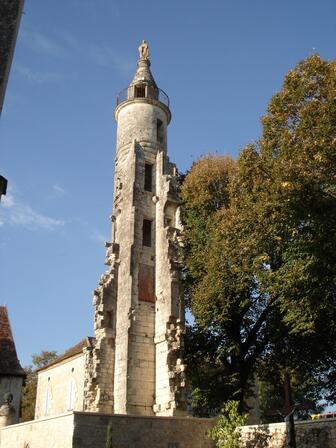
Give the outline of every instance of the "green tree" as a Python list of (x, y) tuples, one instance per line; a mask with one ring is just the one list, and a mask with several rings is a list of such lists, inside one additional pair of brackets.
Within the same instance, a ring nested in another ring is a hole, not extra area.
[(247, 420), (247, 415), (243, 416), (239, 414), (239, 403), (235, 401), (230, 401), (225, 403), (224, 407), (222, 411), (222, 415), (218, 419), (216, 424), (209, 432), (209, 437), (216, 442), (216, 446), (219, 448), (241, 448), (241, 431), (240, 427), (246, 424)]
[(21, 407), (21, 422), (29, 421), (34, 419), (36, 398), (37, 386), (37, 370), (47, 365), (56, 359), (58, 355), (56, 351), (43, 351), (39, 354), (32, 355), (32, 364), (25, 368), (26, 376), (25, 384), (23, 390), (22, 402)]
[[(255, 371), (271, 372), (275, 365), (279, 371), (290, 371), (292, 375), (327, 377), (332, 387), (336, 314), (335, 300), (336, 258), (336, 79), (335, 61), (328, 62), (315, 55), (301, 62), (286, 75), (282, 90), (273, 97), (262, 120), (263, 128), (262, 136), (257, 144), (247, 146), (240, 154), (236, 163), (228, 158), (209, 156), (194, 164), (182, 187), (186, 244), (186, 267), (187, 301), (197, 321), (191, 332), (188, 356), (194, 383), (202, 391), (207, 377), (218, 386), (219, 392), (212, 402), (213, 406), (219, 408), (222, 401), (231, 398), (239, 401), (241, 411)], [(206, 360), (200, 371), (198, 359)]]

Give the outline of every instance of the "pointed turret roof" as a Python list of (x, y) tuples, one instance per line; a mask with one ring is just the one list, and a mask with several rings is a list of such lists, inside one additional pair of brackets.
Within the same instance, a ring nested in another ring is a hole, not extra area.
[(130, 101), (147, 101), (152, 104), (154, 101), (156, 105), (162, 108), (167, 115), (167, 122), (169, 123), (171, 119), (171, 113), (169, 109), (169, 97), (162, 89), (158, 88), (150, 69), (150, 65), (149, 50), (147, 42), (143, 40), (139, 48), (140, 57), (137, 63), (137, 70), (129, 86), (120, 92), (117, 97), (117, 104), (115, 112), (115, 117), (117, 121), (119, 112), (123, 106), (129, 104)]
[(155, 88), (157, 88), (154, 78), (151, 72), (150, 67), (149, 50), (147, 42), (143, 40), (139, 48), (140, 57), (137, 63), (137, 69), (133, 79), (129, 86), (132, 86), (138, 84), (146, 84), (150, 85)]
[(25, 373), (21, 366), (17, 356), (15, 345), (9, 319), (7, 308), (4, 306), (0, 306), (0, 375), (13, 376), (25, 376)]

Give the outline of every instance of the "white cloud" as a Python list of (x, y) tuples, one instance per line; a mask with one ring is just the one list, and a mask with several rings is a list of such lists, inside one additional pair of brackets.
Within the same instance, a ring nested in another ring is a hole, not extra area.
[[(59, 27), (53, 31), (53, 37), (41, 33), (37, 31), (25, 30), (20, 31), (23, 42), (32, 49), (37, 52), (43, 53), (53, 57), (69, 57), (74, 54), (78, 55), (82, 58), (89, 58), (95, 64), (102, 67), (112, 67), (121, 72), (129, 74), (134, 68), (134, 60), (126, 57), (111, 46), (104, 43), (93, 43), (90, 41), (84, 42), (68, 31)], [(33, 72), (25, 67), (21, 67), (21, 72), (31, 80), (41, 82), (58, 75), (51, 73), (41, 73)], [(116, 8), (115, 14), (118, 16), (119, 12)]]
[(10, 194), (5, 195), (7, 196), (2, 196), (2, 204), (4, 208), (10, 208), (14, 206), (15, 204), (15, 202), (13, 196)]
[(47, 82), (50, 81), (59, 80), (61, 76), (57, 73), (49, 72), (40, 72), (31, 70), (29, 67), (18, 64), (15, 65), (15, 70), (21, 75), (27, 79), (32, 82), (41, 83)]
[(114, 49), (109, 46), (103, 44), (99, 45), (95, 44), (90, 44), (88, 47), (88, 52), (90, 56), (92, 61), (96, 64), (102, 67), (107, 67), (112, 66), (117, 69), (123, 72), (128, 73), (134, 68), (134, 62), (124, 56), (117, 53)]
[(54, 196), (61, 197), (65, 195), (66, 193), (66, 192), (60, 185), (56, 184), (55, 183), (52, 187), (52, 188), (54, 195)]
[(66, 48), (58, 42), (57, 42), (56, 38), (53, 39), (37, 31), (32, 31), (23, 29), (20, 31), (20, 35), (24, 43), (32, 49), (37, 52), (46, 54), (53, 57), (62, 57), (67, 54)]
[(84, 47), (81, 41), (79, 40), (71, 33), (66, 29), (61, 28), (57, 28), (55, 32), (57, 36), (61, 39), (62, 43), (65, 48), (70, 49), (76, 52), (78, 52), (82, 51)]
[(3, 226), (7, 225), (23, 227), (30, 230), (37, 230), (39, 229), (51, 231), (55, 230), (65, 225), (65, 221), (60, 219), (55, 219), (40, 213), (35, 210), (29, 205), (19, 201), (16, 201), (12, 194), (9, 193), (1, 198), (0, 213), (0, 225)]
[[(82, 59), (88, 59), (94, 64), (101, 67), (106, 68), (112, 67), (120, 72), (129, 75), (134, 69), (134, 60), (127, 57), (111, 46), (104, 43), (93, 43), (89, 40), (85, 42), (79, 39), (69, 31), (61, 28), (49, 31), (48, 36), (37, 31), (33, 31), (24, 29), (20, 31), (22, 40), (26, 46), (37, 52), (45, 54), (54, 58), (68, 58), (76, 55)], [(56, 73), (47, 73), (35, 72), (29, 68), (24, 66), (18, 66), (16, 70), (31, 81), (42, 82), (57, 79), (61, 76)], [(115, 14), (118, 15), (120, 11), (116, 10)]]

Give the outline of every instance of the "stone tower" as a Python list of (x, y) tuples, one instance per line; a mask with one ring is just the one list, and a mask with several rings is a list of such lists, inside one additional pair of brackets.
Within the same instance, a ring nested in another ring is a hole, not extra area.
[(180, 204), (177, 192), (176, 167), (170, 163), (167, 154), (167, 127), (171, 119), (168, 96), (158, 88), (150, 70), (150, 63), (147, 43), (143, 41), (139, 48), (140, 56), (134, 78), (128, 87), (119, 94), (115, 111), (117, 126), (117, 135), (114, 184), (114, 199), (112, 219), (112, 242), (106, 243), (108, 271), (102, 276), (98, 287), (94, 293), (96, 347), (87, 352), (87, 371), (85, 395), (85, 408), (90, 411), (111, 412), (122, 414), (171, 416), (185, 410), (185, 377), (182, 356), (182, 334), (184, 330), (184, 311), (179, 278), (180, 262), (180, 223), (179, 210)]

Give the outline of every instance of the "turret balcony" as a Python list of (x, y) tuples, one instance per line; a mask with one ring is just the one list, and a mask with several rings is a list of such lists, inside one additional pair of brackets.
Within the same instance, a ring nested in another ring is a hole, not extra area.
[(160, 102), (166, 106), (169, 110), (169, 98), (167, 94), (162, 90), (156, 87), (143, 83), (138, 84), (129, 86), (129, 87), (124, 89), (118, 94), (117, 99), (117, 106), (124, 102), (138, 99), (145, 98), (152, 99)]

